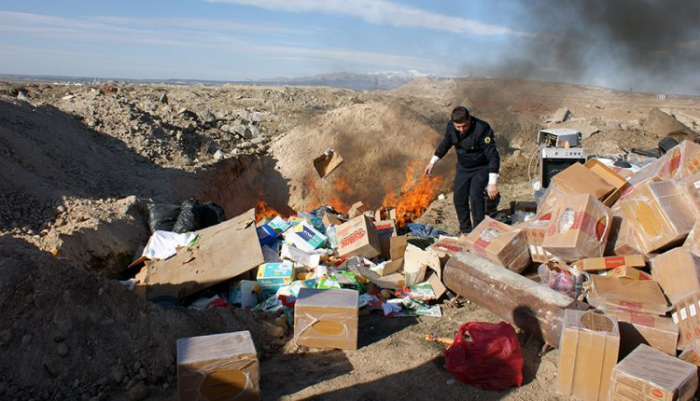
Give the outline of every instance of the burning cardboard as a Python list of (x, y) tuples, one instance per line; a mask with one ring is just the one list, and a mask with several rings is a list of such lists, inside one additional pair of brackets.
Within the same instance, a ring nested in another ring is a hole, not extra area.
[[(487, 216), (473, 231), (464, 238), (470, 252), (474, 253), (490, 261), (504, 266), (516, 272), (520, 272), (530, 263), (529, 252), (523, 232), (508, 225), (502, 223)], [(527, 259), (522, 255), (527, 253)]]

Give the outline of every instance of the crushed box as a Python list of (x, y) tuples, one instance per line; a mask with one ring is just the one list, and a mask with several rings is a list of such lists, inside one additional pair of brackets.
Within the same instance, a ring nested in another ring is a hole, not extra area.
[(624, 278), (609, 277), (596, 275), (591, 275), (590, 280), (590, 288), (587, 298), (591, 306), (604, 311), (620, 310), (657, 315), (664, 315), (668, 310), (668, 304), (659, 286), (655, 281), (649, 280), (632, 280)]
[(590, 257), (602, 257), (605, 249), (611, 223), (612, 215), (609, 209), (591, 195), (584, 194), (567, 196), (567, 201), (557, 204), (552, 211), (552, 216), (547, 228), (541, 247), (553, 255), (565, 261), (572, 261)]
[(700, 261), (690, 253), (690, 247), (679, 247), (668, 251), (651, 259), (652, 273), (653, 276), (673, 305), (688, 296), (700, 290)]
[(198, 401), (207, 400), (230, 401), (251, 401), (260, 399), (259, 380), (259, 364), (255, 348), (249, 331), (236, 332), (177, 339), (178, 392), (180, 401)]
[(557, 394), (589, 401), (607, 400), (611, 372), (617, 362), (620, 342), (620, 337), (617, 319), (595, 311), (585, 311), (566, 309), (564, 312), (559, 349), (559, 369), (557, 381)]
[(601, 200), (604, 205), (611, 207), (629, 186), (629, 185), (626, 179), (618, 174), (612, 169), (603, 163), (596, 159), (590, 159), (583, 165), (605, 181), (605, 182), (614, 187), (614, 190), (603, 199)]
[(426, 274), (429, 270), (433, 270), (441, 278), (441, 267), (438, 255), (433, 251), (429, 249), (423, 250), (412, 244), (408, 244), (404, 256), (404, 272), (406, 284), (408, 286), (414, 285), (424, 281)]
[(681, 360), (646, 345), (642, 344), (613, 368), (611, 382), (610, 399), (618, 401), (653, 401), (657, 400), (670, 401), (683, 401), (692, 400), (698, 385), (697, 366)]
[(331, 289), (327, 290), (319, 289), (301, 288), (294, 307), (294, 340), (297, 345), (312, 348), (334, 348), (352, 350), (357, 349), (359, 293), (355, 290), (343, 289)]
[(611, 270), (620, 267), (626, 266), (630, 267), (643, 268), (647, 265), (643, 255), (628, 255), (626, 256), (615, 256), (595, 258), (587, 258), (574, 262), (573, 264), (578, 270), (592, 272), (606, 270)]
[(470, 252), (474, 253), (490, 261), (504, 266), (511, 270), (518, 272), (522, 271), (529, 263), (529, 253), (527, 260), (522, 256), (524, 252), (529, 252), (525, 237), (522, 231), (505, 224), (486, 216), (484, 220), (470, 233), (464, 238)]
[(621, 340), (620, 355), (625, 356), (635, 349), (640, 344), (646, 344), (675, 357), (676, 353), (678, 340), (678, 328), (671, 318), (620, 310), (608, 312), (610, 315), (615, 316), (618, 320)]
[(377, 231), (374, 224), (365, 215), (360, 215), (336, 227), (336, 235), (338, 242), (338, 252), (339, 256), (344, 257), (361, 256), (369, 259), (378, 256), (381, 251), (381, 247)]

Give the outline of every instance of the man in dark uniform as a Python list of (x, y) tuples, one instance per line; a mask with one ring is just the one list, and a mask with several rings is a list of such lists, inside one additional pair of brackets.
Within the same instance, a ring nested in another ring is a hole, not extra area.
[[(489, 124), (470, 115), (466, 108), (459, 106), (452, 111), (451, 120), (447, 125), (445, 136), (425, 169), (425, 174), (431, 175), (434, 164), (446, 154), (453, 145), (456, 150), (458, 159), (454, 184), (454, 202), (459, 222), (461, 233), (468, 233), (485, 218), (485, 203), (484, 192), (485, 188), (490, 199), (495, 199), (498, 194), (497, 182), (500, 165), (500, 157), (496, 147), (494, 134)], [(473, 216), (470, 216), (470, 200)]]

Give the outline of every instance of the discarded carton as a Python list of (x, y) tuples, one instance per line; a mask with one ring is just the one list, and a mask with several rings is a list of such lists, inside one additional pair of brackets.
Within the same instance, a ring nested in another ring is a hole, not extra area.
[(584, 400), (607, 400), (610, 383), (610, 376), (613, 368), (617, 362), (620, 340), (618, 324), (616, 318), (592, 311), (582, 311), (567, 309), (564, 315), (559, 352), (559, 366), (557, 394)]
[(319, 265), (320, 261), (320, 254), (314, 254), (302, 251), (302, 250), (295, 247), (287, 244), (283, 244), (281, 251), (281, 257), (289, 260), (300, 266), (315, 268)]
[(317, 289), (301, 288), (295, 304), (294, 325), (294, 340), (297, 345), (306, 347), (319, 348), (335, 348), (351, 350), (357, 350), (358, 310), (358, 292), (354, 290), (340, 289), (325, 290)]
[(608, 182), (603, 178), (590, 169), (580, 163), (574, 163), (553, 177), (551, 181), (559, 190), (565, 194), (570, 195), (589, 194), (598, 200), (603, 201), (615, 191), (616, 187)]
[(696, 214), (700, 215), (700, 174), (695, 174), (691, 176), (681, 180), (677, 181), (677, 185), (681, 188), (681, 190), (685, 196), (688, 203), (694, 210)]
[(338, 241), (338, 252), (339, 256), (344, 257), (361, 256), (369, 259), (378, 256), (381, 250), (377, 231), (373, 223), (366, 216), (362, 215), (350, 220), (336, 227), (336, 234)]
[(327, 240), (327, 237), (304, 221), (302, 221), (286, 231), (285, 230), (284, 237), (287, 242), (293, 244), (298, 248), (306, 252), (312, 252), (325, 244)]
[(137, 275), (136, 292), (149, 300), (161, 296), (168, 296), (182, 299), (220, 282), (227, 280), (258, 267), (264, 260), (256, 231), (254, 208), (239, 216), (196, 232), (201, 238), (192, 248), (180, 248), (176, 255), (166, 260), (159, 260), (145, 266)]
[(676, 303), (690, 295), (700, 290), (700, 261), (691, 254), (689, 247), (677, 247), (661, 255), (654, 257), (651, 261), (653, 278), (657, 281), (672, 304)]
[(622, 278), (638, 280), (653, 280), (652, 276), (642, 271), (629, 266), (623, 265), (624, 266), (619, 266), (612, 269), (601, 272), (600, 274), (605, 276), (617, 278)]
[(680, 337), (679, 335), (678, 349), (683, 349), (687, 348), (693, 340), (700, 339), (700, 292), (697, 292), (677, 302), (674, 306), (672, 317), (675, 324), (678, 325)]
[(668, 355), (649, 346), (642, 344), (613, 368), (612, 373), (610, 399), (622, 401), (657, 400), (671, 401), (676, 400), (684, 401), (693, 399), (696, 390), (698, 386), (697, 366)]
[[(696, 339), (691, 342), (689, 346), (678, 355), (678, 358), (682, 360), (693, 364), (700, 367), (700, 340)], [(675, 349), (674, 352), (675, 355)]]
[(344, 222), (338, 216), (332, 213), (327, 212), (323, 214), (322, 218), (322, 222), (326, 228), (327, 228), (332, 225), (336, 226), (341, 224)]
[(329, 148), (321, 155), (313, 160), (314, 166), (320, 178), (325, 178), (333, 171), (342, 163), (343, 159), (334, 149)]
[(640, 313), (646, 313), (654, 315), (664, 315), (668, 310), (668, 304), (659, 286), (655, 281), (643, 280), (630, 280), (630, 279), (591, 275), (590, 288), (587, 298), (591, 306), (604, 311), (623, 310)]
[(448, 238), (441, 238), (428, 247), (436, 253), (440, 259), (441, 265), (445, 264), (449, 258), (460, 252), (465, 252), (468, 250), (468, 246), (466, 242), (458, 239)]
[(374, 224), (377, 231), (378, 236), (380, 244), (381, 252), (381, 257), (385, 259), (392, 259), (391, 254), (391, 238), (397, 236), (396, 228), (393, 220), (384, 220), (382, 221), (375, 221)]
[(256, 279), (258, 283), (276, 285), (289, 285), (295, 278), (293, 262), (288, 261), (272, 263), (265, 263), (259, 266)]
[(365, 208), (363, 203), (361, 202), (357, 202), (353, 204), (348, 212), (348, 216), (351, 220), (352, 219), (358, 216), (362, 215)]
[[(656, 181), (674, 179), (678, 180), (683, 179), (700, 172), (700, 145), (694, 143), (686, 140), (674, 147), (659, 159), (645, 166), (629, 180), (631, 186), (630, 190), (634, 193), (634, 188), (640, 184)], [(626, 193), (623, 197), (627, 197)]]
[(620, 353), (623, 357), (631, 352), (640, 344), (646, 344), (675, 357), (678, 340), (678, 327), (671, 318), (638, 313), (620, 310), (608, 312), (611, 316), (615, 316), (618, 320), (621, 340)]
[(426, 272), (430, 269), (434, 271), (441, 277), (441, 267), (438, 255), (430, 249), (424, 251), (412, 244), (408, 244), (404, 256), (404, 273), (407, 287), (424, 281)]
[(622, 194), (629, 186), (627, 180), (619, 175), (612, 169), (596, 159), (590, 159), (583, 165), (587, 168), (601, 178), (607, 183), (615, 188), (608, 196), (601, 200), (605, 206), (611, 207), (619, 198)]
[(382, 207), (382, 208), (376, 210), (375, 212), (375, 216), (374, 218), (377, 222), (385, 220), (391, 220), (395, 222), (397, 219), (397, 213), (395, 208), (386, 207)]
[(639, 241), (635, 226), (631, 222), (630, 218), (625, 215), (618, 203), (612, 210), (613, 215), (608, 242), (605, 253), (621, 256), (628, 256), (642, 253), (642, 248)]
[(646, 254), (654, 252), (677, 245), (685, 239), (697, 217), (688, 204), (679, 187), (672, 181), (647, 182), (635, 188), (634, 194), (619, 202), (624, 217), (635, 229), (642, 252)]
[(629, 255), (627, 256), (615, 256), (596, 258), (587, 258), (573, 263), (573, 266), (579, 270), (591, 272), (606, 270), (611, 270), (616, 268), (625, 266), (643, 268), (647, 265), (643, 255)]
[[(495, 263), (503, 265), (509, 269), (519, 273), (529, 264), (529, 251), (523, 232), (505, 224), (486, 216), (484, 220), (470, 233), (463, 238), (467, 245), (469, 251)], [(528, 252), (528, 259), (522, 257), (524, 252)]]
[(683, 245), (689, 247), (691, 253), (696, 257), (700, 258), (700, 220), (694, 225), (685, 242)]
[(259, 364), (255, 348), (249, 331), (236, 332), (177, 339), (178, 388), (179, 399), (183, 401), (219, 400), (224, 401), (251, 401), (260, 399), (259, 380)]
[(529, 247), (529, 249), (532, 261), (542, 263), (546, 262), (554, 256), (542, 247), (542, 242), (543, 242), (547, 227), (551, 219), (551, 210), (548, 209), (538, 214), (530, 220), (525, 222), (522, 229)]
[(572, 261), (590, 257), (602, 257), (610, 229), (612, 215), (609, 209), (591, 195), (572, 195), (567, 198), (567, 202), (559, 204), (552, 209), (552, 217), (548, 225), (542, 245), (544, 250), (565, 261)]

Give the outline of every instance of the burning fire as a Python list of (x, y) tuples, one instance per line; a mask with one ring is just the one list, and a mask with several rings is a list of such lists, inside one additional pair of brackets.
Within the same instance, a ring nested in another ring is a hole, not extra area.
[[(437, 193), (437, 188), (444, 178), (438, 177), (430, 177), (420, 174), (419, 162), (415, 162), (407, 169), (405, 181), (401, 187), (400, 194), (396, 195), (393, 191), (389, 191), (382, 202), (382, 206), (393, 207), (396, 209), (397, 217), (397, 225), (403, 226), (421, 216), (435, 197)], [(421, 177), (416, 180), (416, 176)]]
[(271, 219), (281, 214), (271, 207), (265, 202), (266, 201), (261, 200), (257, 202), (255, 209), (255, 216), (256, 222), (265, 217), (266, 217)]
[(350, 206), (345, 203), (340, 195), (351, 195), (352, 193), (351, 189), (347, 182), (340, 176), (333, 184), (333, 191), (334, 193), (331, 197), (328, 203), (334, 210), (344, 212), (350, 209)]

